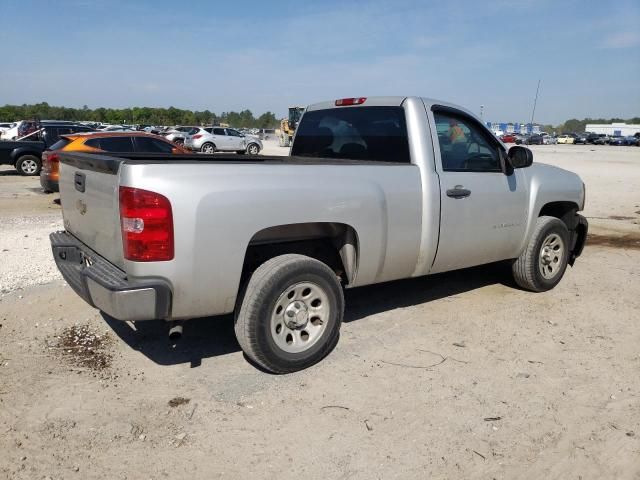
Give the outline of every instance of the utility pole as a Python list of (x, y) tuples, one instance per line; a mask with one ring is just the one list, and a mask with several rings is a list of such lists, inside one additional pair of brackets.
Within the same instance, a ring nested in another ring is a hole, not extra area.
[(535, 112), (538, 96), (541, 80), (539, 80), (537, 86), (536, 93), (533, 106), (531, 118), (531, 128), (533, 128), (533, 125)]

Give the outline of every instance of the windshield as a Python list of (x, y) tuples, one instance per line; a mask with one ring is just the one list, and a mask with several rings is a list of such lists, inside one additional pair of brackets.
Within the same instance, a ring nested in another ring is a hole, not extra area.
[(340, 108), (310, 111), (303, 116), (295, 138), (291, 153), (293, 155), (310, 157), (410, 163), (410, 158), (405, 117), (403, 107), (357, 107), (353, 108)]

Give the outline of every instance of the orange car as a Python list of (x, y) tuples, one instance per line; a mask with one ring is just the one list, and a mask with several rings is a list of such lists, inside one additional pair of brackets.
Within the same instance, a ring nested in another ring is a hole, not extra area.
[(148, 153), (184, 154), (189, 153), (181, 147), (169, 141), (163, 137), (142, 132), (87, 132), (70, 134), (61, 136), (59, 141), (54, 144), (42, 154), (42, 169), (40, 175), (40, 182), (44, 192), (49, 193), (59, 191), (59, 162), (58, 153), (62, 151), (69, 151), (95, 153), (102, 153), (106, 152), (123, 153), (129, 152)]

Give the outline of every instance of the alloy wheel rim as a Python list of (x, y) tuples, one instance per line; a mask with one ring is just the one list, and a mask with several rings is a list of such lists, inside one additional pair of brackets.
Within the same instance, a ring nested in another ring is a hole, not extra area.
[(565, 251), (564, 243), (561, 237), (556, 233), (552, 233), (546, 237), (541, 246), (539, 257), (539, 270), (543, 277), (548, 280), (552, 279), (557, 276), (561, 269), (563, 262)]
[(37, 165), (35, 161), (31, 160), (25, 160), (22, 164), (22, 170), (26, 173), (31, 174), (35, 173), (37, 169)]

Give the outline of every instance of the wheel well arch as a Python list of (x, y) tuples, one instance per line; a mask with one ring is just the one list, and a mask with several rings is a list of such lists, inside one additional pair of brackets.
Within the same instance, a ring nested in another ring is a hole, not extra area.
[(546, 216), (550, 216), (555, 217), (563, 221), (570, 228), (573, 223), (572, 219), (579, 208), (575, 202), (567, 201), (558, 201), (554, 202), (550, 202), (543, 205), (537, 217)]
[(332, 268), (343, 284), (347, 285), (353, 283), (357, 272), (359, 247), (357, 232), (352, 226), (343, 223), (333, 222), (310, 222), (306, 223), (286, 224), (269, 227), (256, 232), (250, 240), (245, 253), (241, 278), (245, 279), (263, 263), (276, 256), (292, 253), (305, 255), (323, 262)]
[(14, 165), (15, 166), (19, 160), (21, 158), (27, 155), (33, 156), (39, 158), (41, 157), (41, 152), (30, 150), (25, 149), (21, 149), (16, 151), (14, 150), (11, 154), (11, 158)]

